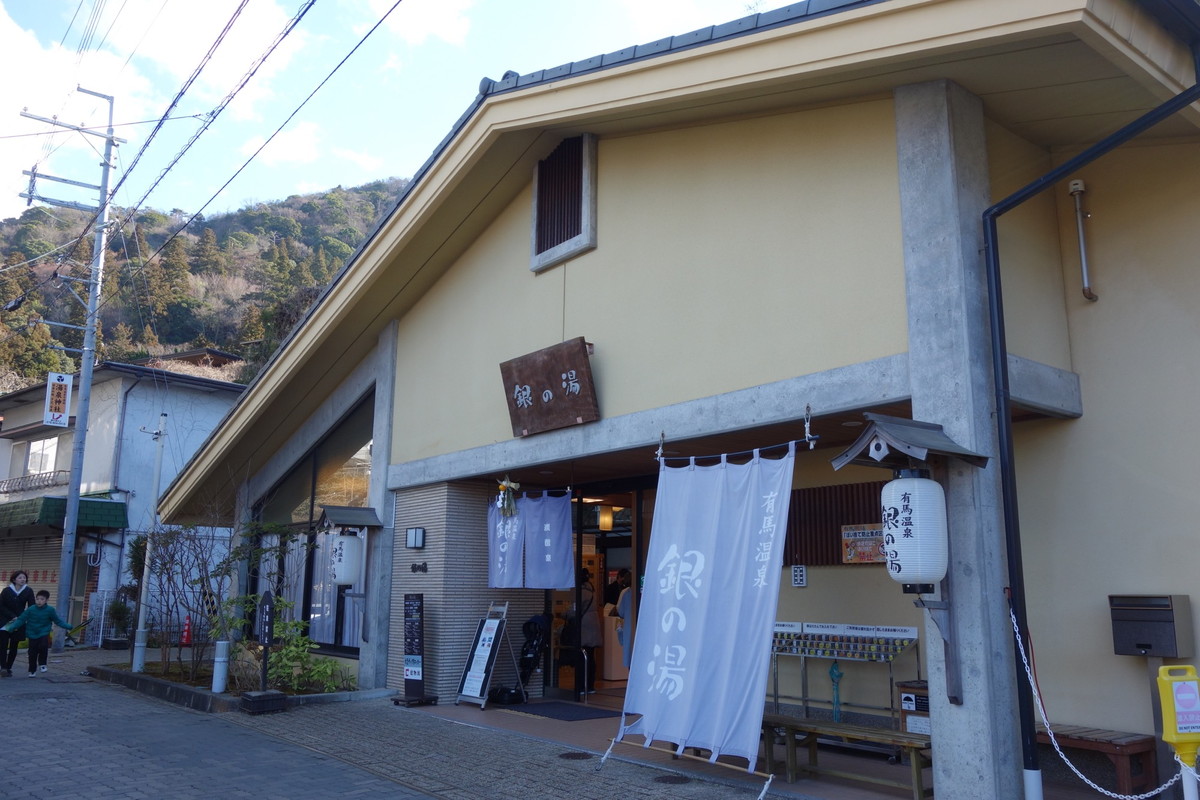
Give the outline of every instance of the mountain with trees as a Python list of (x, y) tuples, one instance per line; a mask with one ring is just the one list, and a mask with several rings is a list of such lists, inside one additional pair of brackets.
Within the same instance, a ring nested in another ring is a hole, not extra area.
[[(125, 362), (199, 348), (216, 348), (246, 359), (231, 380), (249, 383), (371, 230), (394, 208), (410, 181), (395, 177), (346, 189), (341, 187), (309, 195), (295, 195), (281, 201), (255, 204), (231, 213), (190, 219), (179, 208), (167, 213), (147, 208), (130, 213), (112, 206), (98, 317), (98, 359)], [(82, 344), (94, 240), (93, 215), (69, 209), (35, 205), (17, 217), (0, 221), (0, 394), (44, 380), (47, 372), (76, 371)]]

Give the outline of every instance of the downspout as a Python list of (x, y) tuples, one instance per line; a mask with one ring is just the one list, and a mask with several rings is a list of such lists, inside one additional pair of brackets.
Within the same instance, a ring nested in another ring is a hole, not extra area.
[[(1003, 510), (1012, 612), (1020, 632), (1020, 644), (1029, 652), (1029, 647), (1013, 453), (1009, 380), (998, 250), (997, 217), (1012, 210), (1069, 175), (1200, 99), (1199, 82), (989, 208), (982, 215), (990, 320), (990, 330), (996, 401), (996, 409)], [(1024, 765), (1026, 772), (1026, 798), (1041, 797), (1039, 782), (1031, 795), (1031, 773), (1036, 774), (1038, 769), (1036, 732), (1031, 688), (1024, 678), (1025, 669), (1018, 652), (1017, 657), (1017, 689)], [(1200, 76), (1200, 50), (1194, 49)]]
[(116, 428), (116, 444), (114, 449), (112, 465), (113, 485), (118, 488), (121, 483), (120, 466), (124, 439), (123, 439), (129, 396), (143, 378), (139, 375), (135, 377), (133, 383), (121, 394), (119, 418)]

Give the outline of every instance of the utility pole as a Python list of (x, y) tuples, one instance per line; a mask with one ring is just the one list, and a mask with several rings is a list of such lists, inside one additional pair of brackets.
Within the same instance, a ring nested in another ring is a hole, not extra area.
[(148, 639), (148, 613), (149, 587), (151, 579), (152, 538), (158, 529), (158, 516), (157, 509), (167, 416), (167, 412), (161, 412), (158, 429), (151, 433), (157, 444), (152, 480), (153, 510), (153, 523), (150, 531), (146, 533), (143, 554), (143, 570), (140, 582), (137, 612), (138, 619), (131, 668), (131, 672), (140, 673), (145, 671), (145, 655)]
[[(105, 135), (105, 147), (100, 186), (91, 186), (68, 180), (26, 172), (31, 177), (29, 192), (20, 194), (31, 202), (35, 199), (49, 204), (97, 213), (93, 258), (90, 273), (83, 347), (81, 351), (81, 365), (75, 431), (67, 501), (65, 513), (56, 607), (62, 613), (69, 615), (83, 470), (93, 371), (95, 359), (97, 314), (101, 289), (108, 220), (109, 198), (109, 178), (116, 143), (125, 141), (115, 138), (113, 130), (113, 97), (77, 87), (78, 91), (106, 100), (109, 105), (108, 127)], [(99, 190), (99, 207), (90, 208), (78, 203), (49, 199), (35, 194), (37, 177)], [(23, 116), (91, 135), (102, 135), (79, 126), (66, 125), (54, 119), (41, 118), (22, 112)], [(63, 636), (54, 639), (53, 652), (61, 652), (64, 645)]]

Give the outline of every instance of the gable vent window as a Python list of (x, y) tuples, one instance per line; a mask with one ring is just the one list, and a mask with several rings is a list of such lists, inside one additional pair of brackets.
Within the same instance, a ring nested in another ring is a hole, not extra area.
[(563, 140), (549, 156), (538, 163), (534, 178), (532, 249), (531, 269), (539, 271), (596, 248), (596, 183), (595, 176), (596, 154), (596, 137), (590, 133), (579, 136)]

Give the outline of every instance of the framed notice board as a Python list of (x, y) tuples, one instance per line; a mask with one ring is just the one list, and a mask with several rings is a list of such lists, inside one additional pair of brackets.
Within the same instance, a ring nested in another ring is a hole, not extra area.
[(482, 709), (486, 703), (489, 685), (497, 657), (500, 642), (504, 635), (506, 618), (488, 616), (479, 621), (475, 637), (460, 680), (456, 705), (463, 701), (478, 703)]

